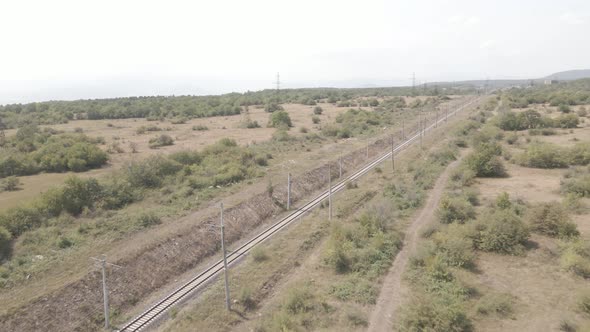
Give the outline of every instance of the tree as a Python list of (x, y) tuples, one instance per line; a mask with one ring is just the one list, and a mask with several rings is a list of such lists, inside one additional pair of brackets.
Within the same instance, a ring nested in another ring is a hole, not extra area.
[(288, 113), (284, 111), (279, 111), (273, 113), (270, 118), (269, 125), (270, 127), (279, 128), (288, 128), (292, 127), (292, 123), (290, 117)]

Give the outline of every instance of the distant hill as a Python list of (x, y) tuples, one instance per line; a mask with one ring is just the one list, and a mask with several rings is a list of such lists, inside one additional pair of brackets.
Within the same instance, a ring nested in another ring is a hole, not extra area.
[(584, 69), (582, 70), (572, 70), (555, 73), (550, 75), (543, 78), (542, 79), (566, 80), (574, 80), (586, 78), (590, 78), (590, 69)]

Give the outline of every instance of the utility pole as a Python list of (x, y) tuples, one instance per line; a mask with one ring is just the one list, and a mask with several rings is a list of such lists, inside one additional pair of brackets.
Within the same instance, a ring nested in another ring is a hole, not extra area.
[(281, 81), (280, 83), (280, 75), (278, 71), (276, 77), (276, 82), (274, 82), (276, 85), (276, 90), (277, 94), (279, 93)]
[(403, 119), (402, 122), (402, 140), (405, 140), (405, 124)]
[(395, 157), (394, 150), (394, 135), (391, 135), (391, 153), (392, 167), (392, 171), (395, 171), (395, 164), (394, 155)]
[(223, 205), (223, 201), (220, 205), (221, 214), (220, 212), (221, 234), (221, 242), (223, 257), (224, 268), (225, 290), (225, 298), (226, 310), (229, 311), (231, 310), (230, 298), (228, 280), (228, 273), (227, 258), (224, 237), (224, 218), (223, 214), (224, 210)]
[(287, 194), (287, 210), (290, 210), (291, 192), (291, 173), (288, 173)]
[(341, 179), (342, 175), (342, 161), (343, 163), (342, 157), (342, 153), (340, 153), (339, 164), (339, 179)]
[(435, 110), (436, 117), (435, 128), (439, 127), (438, 126), (438, 109)]
[(329, 219), (331, 222), (332, 218), (332, 193), (331, 174), (331, 166), (330, 164), (328, 168), (329, 186), (329, 195), (328, 199), (329, 209), (328, 214), (329, 212)]
[(419, 126), (420, 136), (419, 134), (420, 140), (420, 148), (422, 148), (422, 142), (423, 132), (422, 115), (420, 111), (419, 120)]
[(101, 258), (96, 258), (92, 257), (92, 259), (100, 264), (102, 275), (102, 283), (103, 301), (104, 309), (105, 329), (109, 329), (110, 325), (110, 311), (109, 306), (108, 289), (106, 281), (106, 264), (111, 265), (120, 268), (122, 267), (111, 263), (107, 263), (106, 259), (106, 255), (102, 254)]

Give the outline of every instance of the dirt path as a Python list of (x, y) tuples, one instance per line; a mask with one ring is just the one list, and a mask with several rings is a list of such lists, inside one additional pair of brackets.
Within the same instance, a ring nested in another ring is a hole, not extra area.
[(391, 331), (399, 308), (403, 299), (409, 290), (401, 284), (402, 274), (405, 270), (408, 260), (415, 251), (420, 229), (425, 225), (434, 220), (436, 208), (443, 193), (451, 170), (459, 163), (462, 158), (457, 159), (459, 160), (452, 162), (439, 177), (434, 187), (430, 192), (426, 203), (419, 214), (411, 223), (406, 230), (403, 247), (396, 257), (385, 279), (375, 308), (371, 315), (368, 331)]

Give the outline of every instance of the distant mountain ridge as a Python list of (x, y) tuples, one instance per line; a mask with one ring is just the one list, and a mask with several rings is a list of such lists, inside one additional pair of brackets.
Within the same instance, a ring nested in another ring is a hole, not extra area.
[(590, 69), (582, 69), (580, 70), (573, 70), (558, 72), (547, 76), (542, 78), (542, 79), (563, 80), (574, 80), (586, 78), (590, 78)]

